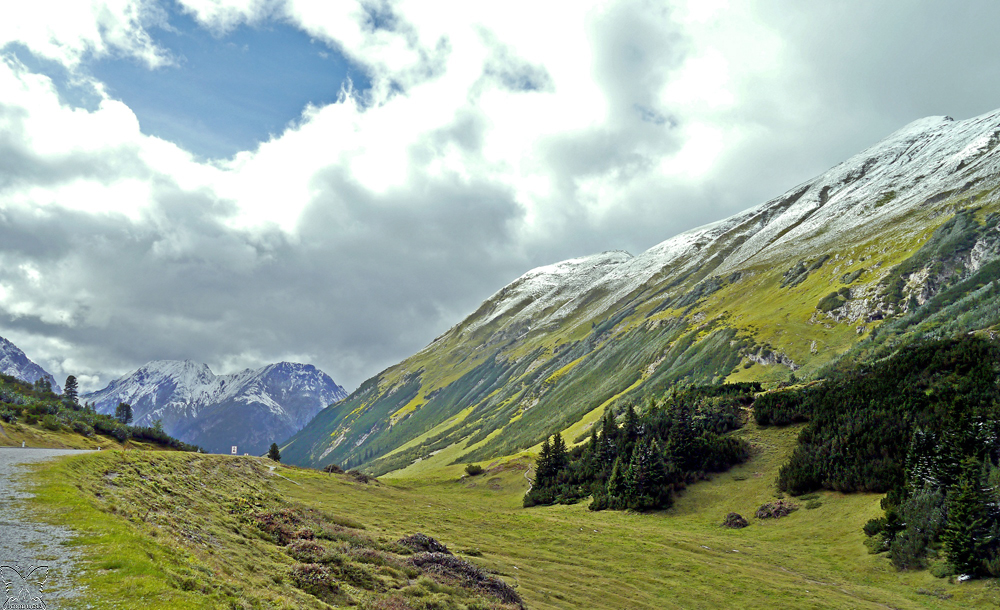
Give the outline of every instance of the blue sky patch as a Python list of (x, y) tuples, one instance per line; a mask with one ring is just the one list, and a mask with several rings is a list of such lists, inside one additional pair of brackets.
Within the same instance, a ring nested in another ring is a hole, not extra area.
[(202, 157), (228, 157), (281, 133), (290, 122), (298, 119), (306, 104), (323, 105), (336, 101), (342, 87), (350, 79), (355, 90), (364, 91), (371, 86), (363, 71), (338, 52), (291, 25), (273, 21), (254, 26), (243, 26), (222, 36), (216, 36), (198, 25), (190, 16), (174, 10), (169, 14), (170, 29), (154, 29), (149, 32), (158, 45), (172, 56), (176, 65), (151, 70), (139, 61), (128, 58), (103, 58), (89, 66), (94, 76), (106, 84), (110, 95), (123, 101), (136, 113), (143, 132), (174, 142)]

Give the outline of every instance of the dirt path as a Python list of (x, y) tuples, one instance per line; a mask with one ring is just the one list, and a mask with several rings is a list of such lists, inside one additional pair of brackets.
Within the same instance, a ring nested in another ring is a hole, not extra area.
[(83, 593), (72, 581), (75, 554), (64, 543), (74, 535), (69, 530), (31, 521), (23, 509), (22, 500), (32, 496), (24, 491), (25, 485), (21, 480), (25, 470), (24, 465), (79, 451), (59, 449), (0, 448), (0, 585), (6, 585), (6, 594), (0, 589), (0, 598), (13, 605), (42, 602), (47, 609), (63, 607), (62, 600)]

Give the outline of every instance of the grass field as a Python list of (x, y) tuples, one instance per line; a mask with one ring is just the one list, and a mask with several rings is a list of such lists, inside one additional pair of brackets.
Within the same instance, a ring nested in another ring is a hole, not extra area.
[[(997, 607), (1000, 591), (992, 581), (952, 584), (923, 572), (896, 573), (884, 557), (867, 554), (860, 526), (879, 513), (878, 496), (821, 493), (819, 508), (801, 509), (778, 521), (760, 521), (752, 517), (758, 505), (776, 498), (773, 483), (777, 469), (794, 446), (797, 429), (761, 429), (752, 424), (741, 431), (759, 450), (748, 464), (689, 488), (670, 511), (648, 514), (588, 511), (585, 504), (527, 509), (520, 507), (529, 460), (522, 458), (494, 465), (483, 475), (463, 478), (460, 466), (423, 474), (420, 479), (391, 479), (367, 484), (310, 470), (279, 466), (271, 476), (255, 458), (143, 452), (106, 452), (70, 458), (39, 467), (34, 511), (48, 521), (69, 526), (83, 532), (77, 541), (86, 559), (79, 579), (91, 590), (86, 602), (96, 607), (144, 607), (155, 600), (158, 607), (317, 607), (286, 583), (289, 560), (235, 526), (227, 507), (239, 495), (312, 507), (364, 524), (366, 535), (388, 541), (419, 531), (434, 537), (515, 585), (530, 608), (926, 608)], [(752, 525), (733, 531), (719, 526), (729, 511), (740, 512)], [(106, 471), (134, 473), (107, 481)]]

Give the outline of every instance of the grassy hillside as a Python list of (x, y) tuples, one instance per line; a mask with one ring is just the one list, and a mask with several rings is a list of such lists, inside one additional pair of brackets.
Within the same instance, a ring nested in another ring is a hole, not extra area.
[[(479, 314), (498, 305), (489, 303), (424, 350), (366, 382), (346, 400), (327, 409), (282, 448), (289, 461), (316, 467), (336, 463), (380, 474), (430, 460), (437, 465), (490, 459), (528, 449), (556, 431), (578, 430), (568, 438), (575, 438), (608, 407), (620, 409), (661, 395), (674, 384), (753, 380), (773, 383), (812, 375), (851, 349), (868, 351), (898, 335), (956, 332), (989, 328), (1000, 323), (1000, 316), (984, 287), (998, 277), (996, 233), (1000, 208), (996, 192), (988, 189), (946, 196), (930, 205), (908, 209), (887, 225), (863, 225), (853, 234), (839, 236), (837, 246), (804, 254), (796, 249), (731, 273), (711, 275), (712, 265), (680, 274), (667, 269), (610, 308), (594, 314), (587, 303), (601, 301), (597, 293), (558, 325), (520, 326), (500, 320), (466, 333)], [(735, 244), (712, 244), (718, 251), (705, 254), (717, 266)]]
[(89, 449), (121, 449), (124, 445), (139, 448), (193, 451), (199, 449), (166, 435), (161, 429), (124, 425), (110, 416), (98, 414), (86, 407), (66, 400), (48, 390), (6, 375), (0, 375), (0, 447), (26, 447)]
[[(867, 520), (880, 515), (879, 495), (821, 492), (807, 510), (804, 499), (796, 499), (800, 509), (779, 520), (757, 520), (752, 514), (762, 503), (775, 500), (777, 471), (791, 453), (800, 428), (768, 429), (751, 424), (739, 433), (757, 448), (751, 462), (686, 490), (668, 512), (642, 514), (588, 511), (585, 504), (524, 509), (519, 506), (527, 485), (524, 459), (492, 464), (484, 475), (463, 478), (458, 465), (413, 479), (395, 479), (366, 484), (341, 476), (281, 466), (271, 476), (258, 458), (114, 452), (81, 456), (39, 466), (35, 512), (48, 520), (80, 529), (85, 534), (76, 541), (86, 558), (79, 579), (89, 587), (86, 602), (98, 608), (143, 607), (154, 600), (158, 607), (319, 607), (289, 583), (292, 560), (278, 546), (256, 534), (232, 513), (235, 499), (247, 497), (260, 504), (316, 509), (379, 543), (388, 543), (418, 531), (435, 537), (461, 555), (514, 586), (530, 608), (802, 608), (923, 608), (996, 607), (1000, 593), (986, 582), (952, 584), (923, 572), (895, 572), (883, 555), (868, 555), (861, 529)], [(405, 596), (408, 605), (382, 607), (420, 607), (420, 601), (449, 591), (417, 582), (426, 594)], [(737, 530), (722, 528), (722, 519), (733, 510), (748, 518), (751, 526)], [(362, 591), (349, 591), (361, 601)]]

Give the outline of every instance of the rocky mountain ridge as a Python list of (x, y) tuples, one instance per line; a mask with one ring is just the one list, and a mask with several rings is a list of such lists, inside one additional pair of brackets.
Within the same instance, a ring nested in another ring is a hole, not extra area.
[(151, 426), (159, 419), (167, 433), (189, 443), (199, 445), (212, 452), (229, 452), (231, 446), (236, 445), (240, 453), (261, 454), (273, 442), (282, 440), (298, 431), (323, 408), (345, 397), (347, 393), (327, 375), (312, 365), (283, 362), (227, 375), (215, 375), (207, 365), (188, 360), (176, 361), (152, 361), (112, 382), (104, 389), (81, 396), (81, 401), (92, 402), (100, 413), (113, 413), (120, 402), (132, 404), (135, 416), (134, 425)]

